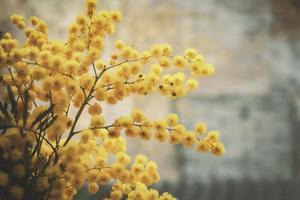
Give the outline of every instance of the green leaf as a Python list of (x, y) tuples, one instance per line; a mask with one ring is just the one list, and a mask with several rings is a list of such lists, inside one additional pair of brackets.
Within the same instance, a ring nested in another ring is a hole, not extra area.
[(8, 105), (9, 104), (0, 102), (0, 109), (3, 114), (4, 114), (8, 121), (10, 121), (10, 117), (8, 111), (7, 112)]
[(31, 128), (36, 124), (44, 119), (47, 115), (51, 113), (54, 107), (54, 106), (55, 105), (51, 104), (48, 109), (38, 115), (34, 121), (32, 122), (31, 127)]
[(2, 129), (6, 129), (11, 127), (11, 125), (7, 124), (2, 124), (1, 122), (0, 127), (0, 131)]
[(11, 128), (11, 126), (5, 117), (6, 116), (0, 116), (0, 130), (3, 132), (0, 134), (4, 134), (6, 130), (6, 129)]
[(8, 95), (10, 100), (11, 106), (11, 110), (13, 114), (15, 119), (17, 120), (18, 118), (18, 112), (17, 103), (15, 99), (14, 94), (12, 90), (11, 86), (8, 85), (7, 88)]
[(29, 93), (28, 89), (24, 91), (24, 102), (23, 117), (23, 122), (24, 126), (26, 124), (29, 111), (28, 112), (29, 97)]

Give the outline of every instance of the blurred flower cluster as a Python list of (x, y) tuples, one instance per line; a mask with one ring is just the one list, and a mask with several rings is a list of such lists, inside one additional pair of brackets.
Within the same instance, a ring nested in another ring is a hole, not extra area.
[[(208, 131), (205, 123), (200, 122), (195, 125), (195, 130), (187, 130), (180, 120), (177, 114), (169, 114), (164, 120), (151, 120), (139, 109), (132, 110), (131, 115), (119, 117), (112, 123), (107, 123), (102, 111), (103, 103), (113, 105), (132, 94), (145, 95), (158, 92), (171, 98), (181, 97), (198, 87), (198, 78), (214, 74), (214, 67), (205, 62), (204, 58), (193, 49), (186, 49), (183, 55), (172, 55), (172, 47), (167, 44), (158, 44), (144, 51), (139, 51), (132, 46), (119, 40), (116, 41), (114, 51), (106, 61), (102, 59), (105, 36), (115, 33), (115, 24), (121, 20), (121, 13), (117, 11), (96, 10), (97, 0), (86, 0), (86, 13), (78, 15), (74, 22), (69, 25), (67, 41), (53, 41), (48, 38), (48, 28), (45, 22), (34, 16), (27, 22), (22, 15), (11, 16), (11, 22), (25, 33), (25, 41), (21, 44), (7, 32), (0, 41), (1, 91), (0, 114), (0, 189), (1, 199), (72, 199), (78, 190), (86, 183), (91, 193), (97, 193), (103, 186), (112, 184), (110, 195), (107, 199), (158, 199), (162, 200), (175, 199), (172, 195), (165, 193), (161, 194), (148, 186), (159, 181), (160, 177), (156, 163), (150, 160), (144, 155), (140, 154), (132, 158), (127, 154), (126, 137), (134, 137), (146, 140), (153, 138), (159, 141), (182, 145), (189, 148), (193, 147), (200, 152), (211, 152), (216, 155), (222, 155), (225, 150), (220, 140), (218, 131)], [(77, 125), (86, 109), (90, 116), (90, 122), (85, 129), (79, 129)], [(179, 72), (166, 74), (171, 66), (180, 70), (188, 69), (189, 73)], [(69, 111), (74, 109), (75, 115)]]

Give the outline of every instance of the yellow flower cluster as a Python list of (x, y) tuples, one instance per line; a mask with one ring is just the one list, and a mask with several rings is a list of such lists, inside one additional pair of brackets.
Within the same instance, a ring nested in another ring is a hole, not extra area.
[[(54, 41), (49, 38), (47, 24), (36, 16), (31, 17), (28, 22), (22, 16), (13, 15), (10, 21), (25, 33), (25, 41), (21, 44), (8, 33), (4, 34), (0, 41), (0, 70), (4, 72), (0, 78), (0, 132), (0, 192), (4, 199), (32, 199), (67, 200), (72, 199), (76, 193), (84, 184), (88, 184), (88, 188), (91, 193), (99, 192), (105, 185), (114, 184), (108, 199), (115, 200), (125, 198), (133, 200), (145, 199), (152, 200), (171, 200), (176, 198), (167, 193), (161, 194), (148, 186), (158, 182), (160, 177), (156, 163), (141, 154), (132, 159), (127, 152), (126, 137), (135, 137), (147, 140), (153, 138), (158, 141), (182, 145), (189, 148), (195, 147), (196, 151), (203, 152), (209, 151), (218, 156), (223, 154), (225, 150), (218, 131), (208, 131), (204, 122), (197, 123), (194, 130), (187, 130), (180, 120), (177, 114), (170, 114), (163, 120), (150, 120), (138, 109), (132, 111), (131, 115), (117, 118), (112, 124), (107, 124), (101, 108), (104, 102), (112, 105), (133, 94), (145, 95), (156, 92), (171, 98), (181, 97), (198, 87), (198, 78), (214, 74), (214, 67), (204, 61), (203, 56), (193, 49), (188, 49), (181, 55), (173, 55), (172, 47), (168, 44), (157, 44), (144, 51), (140, 51), (120, 40), (115, 41), (115, 49), (107, 60), (102, 59), (105, 38), (115, 32), (115, 24), (121, 20), (121, 13), (117, 11), (97, 10), (98, 0), (86, 0), (86, 13), (78, 15), (75, 21), (69, 25), (67, 41)], [(91, 115), (90, 123), (84, 130), (79, 130), (77, 126), (85, 109)], [(169, 75), (165, 71), (172, 67), (189, 69), (190, 73), (177, 72)], [(73, 139), (75, 135), (80, 136), (80, 140)]]

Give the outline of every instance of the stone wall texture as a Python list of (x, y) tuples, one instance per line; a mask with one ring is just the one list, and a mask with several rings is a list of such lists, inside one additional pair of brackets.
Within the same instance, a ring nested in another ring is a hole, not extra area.
[[(220, 158), (197, 153), (178, 147), (154, 142), (146, 143), (133, 140), (129, 142), (131, 153), (142, 152), (159, 163), (162, 180), (175, 184), (189, 185), (200, 181), (208, 190), (218, 183), (231, 180), (240, 182), (244, 180), (254, 181), (253, 191), (268, 191), (274, 182), (298, 181), (300, 174), (300, 28), (300, 4), (298, 0), (168, 0), (101, 0), (100, 5), (106, 9), (117, 9), (123, 11), (123, 20), (117, 28), (117, 33), (107, 41), (107, 50), (115, 39), (120, 38), (140, 49), (144, 49), (155, 43), (167, 42), (173, 45), (175, 53), (180, 53), (187, 47), (197, 48), (212, 63), (216, 66), (216, 75), (208, 79), (203, 79), (199, 90), (186, 98), (172, 101), (156, 95), (147, 98), (134, 96), (119, 104), (114, 109), (106, 108), (105, 112), (112, 120), (114, 116), (129, 113), (133, 107), (142, 108), (150, 116), (154, 118), (164, 117), (168, 112), (178, 112), (187, 126), (193, 129), (193, 124), (199, 120), (206, 121), (211, 129), (220, 130), (227, 149), (226, 155)], [(0, 0), (0, 31), (17, 31), (9, 25), (9, 14), (20, 13), (27, 16), (37, 15), (49, 23), (50, 37), (55, 38), (64, 38), (67, 25), (78, 12), (84, 12), (84, 2), (80, 0)], [(201, 199), (247, 199), (237, 195), (235, 198), (205, 196)], [(180, 199), (200, 199), (182, 194)], [(262, 187), (254, 184), (260, 181), (270, 185)], [(238, 190), (242, 195), (247, 194), (242, 190)], [(261, 196), (253, 199), (268, 199)], [(269, 199), (275, 199), (276, 194)]]

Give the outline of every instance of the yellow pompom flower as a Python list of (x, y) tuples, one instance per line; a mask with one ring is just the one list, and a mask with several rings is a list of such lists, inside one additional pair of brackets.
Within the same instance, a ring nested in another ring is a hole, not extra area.
[(150, 50), (151, 56), (158, 58), (159, 57), (163, 54), (163, 51), (160, 45), (154, 45)]
[(96, 9), (96, 7), (98, 3), (98, 1), (96, 0), (86, 0), (87, 9), (89, 10), (92, 9)]
[[(148, 187), (160, 180), (157, 164), (141, 154), (137, 155), (133, 161), (127, 150), (127, 137), (146, 140), (154, 139), (160, 142), (167, 142), (174, 145), (179, 144), (189, 148), (195, 146), (197, 152), (209, 152), (220, 157), (225, 151), (218, 131), (210, 131), (206, 136), (207, 128), (204, 122), (199, 122), (194, 126), (195, 131), (190, 131), (181, 123), (177, 114), (171, 113), (163, 120), (151, 120), (141, 110), (135, 109), (130, 115), (109, 119), (103, 115), (102, 106), (114, 105), (132, 95), (150, 95), (156, 92), (172, 99), (184, 96), (189, 92), (198, 88), (198, 79), (215, 74), (214, 66), (206, 62), (204, 57), (194, 49), (188, 49), (181, 55), (174, 55), (172, 46), (166, 43), (156, 44), (143, 51), (136, 49), (135, 44), (127, 44), (120, 40), (115, 40), (113, 52), (106, 52), (105, 43), (107, 36), (115, 32), (117, 22), (121, 21), (122, 15), (119, 11), (97, 10), (98, 0), (86, 0), (86, 12), (77, 16), (75, 20), (67, 27), (67, 38), (63, 41), (49, 39), (47, 23), (34, 16), (30, 18), (27, 26), (22, 15), (13, 15), (10, 21), (25, 33), (24, 40), (17, 40), (9, 33), (5, 33), (0, 40), (0, 67), (3, 74), (0, 79), (2, 113), (0, 117), (5, 126), (0, 137), (1, 158), (0, 183), (1, 191), (7, 199), (27, 199), (35, 195), (41, 199), (73, 199), (82, 186), (87, 185), (90, 193), (97, 193), (100, 186), (109, 185), (110, 181), (114, 182), (108, 199), (117, 200), (127, 197), (131, 199), (142, 199), (171, 200), (176, 199), (167, 193), (160, 194), (157, 190)], [(84, 123), (85, 119), (90, 120), (89, 124)]]
[(32, 68), (30, 73), (32, 78), (35, 80), (40, 80), (44, 78), (47, 74), (47, 73), (46, 69), (45, 69), (41, 67), (37, 66), (33, 68)]
[(115, 48), (119, 50), (121, 50), (125, 45), (123, 41), (119, 40), (115, 41)]
[(12, 169), (13, 174), (17, 177), (20, 178), (24, 177), (26, 172), (23, 164), (16, 164), (18, 165), (14, 165)]
[(23, 198), (24, 193), (24, 189), (19, 186), (15, 185), (14, 185), (10, 187), (9, 190), (10, 194), (12, 198), (13, 199), (14, 199), (18, 200)]
[(167, 124), (169, 127), (173, 127), (179, 123), (179, 118), (177, 114), (171, 113), (173, 114), (170, 114), (168, 115), (166, 120)]
[(138, 154), (135, 159), (135, 162), (141, 164), (147, 164), (145, 163), (149, 160), (148, 159), (145, 155), (141, 154)]
[(115, 22), (115, 23), (120, 21), (122, 16), (120, 12), (118, 11), (112, 11), (111, 13), (110, 11), (110, 16), (113, 22)]
[(206, 152), (210, 151), (211, 147), (209, 143), (205, 140), (202, 140), (198, 141), (196, 148), (197, 151), (200, 152)]
[(184, 53), (184, 57), (189, 60), (191, 60), (197, 56), (197, 51), (194, 49), (186, 49)]
[(103, 101), (107, 99), (109, 96), (108, 92), (104, 89), (102, 88), (97, 88), (95, 92), (95, 99), (99, 101)]
[(149, 128), (142, 128), (140, 132), (139, 131), (139, 135), (142, 139), (146, 140), (150, 140), (152, 136), (152, 130)]
[(211, 150), (211, 152), (215, 155), (220, 156), (224, 154), (225, 153), (225, 149), (223, 144), (221, 142), (217, 142), (216, 145), (215, 143)]
[(162, 131), (157, 131), (154, 135), (155, 138), (160, 142), (162, 142), (168, 139), (168, 135), (166, 131), (164, 130)]
[(164, 192), (159, 198), (158, 200), (175, 200), (175, 198), (170, 194), (166, 192)]
[(169, 143), (172, 144), (177, 144), (181, 143), (183, 136), (182, 134), (176, 132), (172, 132), (169, 136)]
[(148, 51), (144, 51), (142, 52), (141, 53), (141, 61), (144, 65), (145, 64), (149, 63), (150, 59), (148, 58), (151, 58), (151, 53)]
[(31, 25), (35, 26), (36, 25), (38, 24), (39, 20), (39, 18), (35, 16), (31, 16), (33, 17), (30, 17), (30, 21)]
[(47, 34), (48, 32), (48, 27), (46, 23), (44, 21), (40, 20), (39, 21), (37, 25), (36, 26), (38, 27), (36, 27), (38, 31), (44, 34)]
[(196, 141), (196, 136), (195, 132), (191, 131), (188, 131), (184, 133), (182, 140), (182, 144), (187, 147), (192, 147), (193, 145)]
[(110, 181), (111, 177), (111, 175), (107, 172), (103, 171), (105, 172), (101, 172), (99, 175), (98, 181), (100, 185), (105, 185)]
[(133, 175), (138, 176), (139, 175), (143, 172), (144, 168), (143, 164), (138, 163), (134, 163), (131, 167), (131, 169), (130, 169)]
[(123, 165), (126, 165), (130, 163), (131, 159), (127, 154), (123, 152), (119, 152), (116, 156), (117, 160), (117, 162)]
[(68, 28), (69, 35), (70, 34), (74, 34), (74, 35), (79, 33), (80, 30), (80, 26), (78, 24), (72, 23), (74, 24), (70, 24)]
[(93, 132), (89, 129), (86, 130), (81, 133), (81, 143), (82, 143), (86, 144), (91, 138), (92, 140), (93, 134)]
[(135, 62), (131, 64), (130, 67), (130, 71), (132, 75), (137, 75), (140, 71), (141, 67), (141, 63), (139, 62)]
[(159, 197), (159, 192), (157, 190), (151, 189), (149, 191), (149, 199), (154, 200), (158, 199)]
[(181, 124), (178, 124), (174, 126), (174, 131), (179, 134), (183, 134), (186, 130), (185, 126)]
[(36, 183), (36, 189), (37, 191), (42, 192), (46, 190), (49, 185), (49, 182), (47, 177), (38, 177)]
[(6, 173), (1, 170), (0, 171), (0, 186), (2, 187), (7, 185), (9, 181), (7, 173)]
[(111, 192), (110, 195), (111, 200), (121, 200), (123, 195), (121, 191), (119, 190), (115, 190)]
[(203, 122), (200, 122), (196, 123), (195, 127), (195, 131), (200, 134), (204, 134), (207, 130), (207, 127), (205, 123)]
[(99, 185), (95, 182), (91, 182), (93, 183), (89, 183), (88, 188), (89, 192), (93, 194), (97, 193), (99, 190)]
[(104, 116), (100, 115), (93, 115), (91, 118), (91, 122), (90, 126), (93, 127), (101, 127), (105, 124), (105, 120)]
[(84, 15), (78, 15), (76, 18), (76, 23), (80, 26), (82, 27), (87, 25), (88, 23), (88, 18)]
[(95, 64), (95, 65), (98, 70), (102, 70), (105, 66), (105, 62), (103, 60), (99, 59)]
[(65, 80), (64, 77), (60, 76), (61, 75), (57, 75), (53, 77), (52, 84), (52, 89), (57, 91), (62, 90), (62, 89), (64, 86), (64, 84), (63, 84)]
[(166, 57), (161, 57), (159, 61), (159, 65), (164, 68), (168, 68), (169, 67), (171, 63), (170, 58)]
[(197, 80), (193, 79), (189, 79), (189, 81), (188, 79), (186, 83), (188, 90), (193, 90), (197, 88), (199, 84)]
[(153, 127), (158, 131), (164, 131), (167, 127), (167, 123), (166, 122), (161, 120), (156, 120), (158, 121), (154, 121)]
[(132, 117), (134, 121), (139, 122), (141, 122), (145, 117), (142, 111), (138, 109), (136, 109), (132, 111), (131, 116)]
[(173, 51), (172, 46), (168, 44), (162, 44), (161, 46), (162, 48), (163, 56), (171, 56), (171, 55)]
[(187, 63), (186, 59), (182, 56), (175, 56), (173, 59), (173, 64), (176, 66), (181, 68), (186, 66), (187, 64)]
[(220, 132), (218, 131), (209, 131), (207, 135), (207, 140), (212, 142), (216, 142), (220, 140)]
[(12, 23), (16, 25), (19, 29), (24, 29), (25, 27), (25, 20), (23, 16), (19, 15), (13, 15), (12, 17), (11, 15), (11, 19), (10, 17)]
[(211, 76), (212, 75), (215, 73), (215, 69), (213, 65), (209, 64), (205, 64), (203, 67), (202, 72), (203, 75)]
[(101, 104), (95, 103), (91, 105), (90, 105), (88, 109), (89, 114), (94, 115), (98, 115), (102, 113), (102, 109), (100, 105)]

